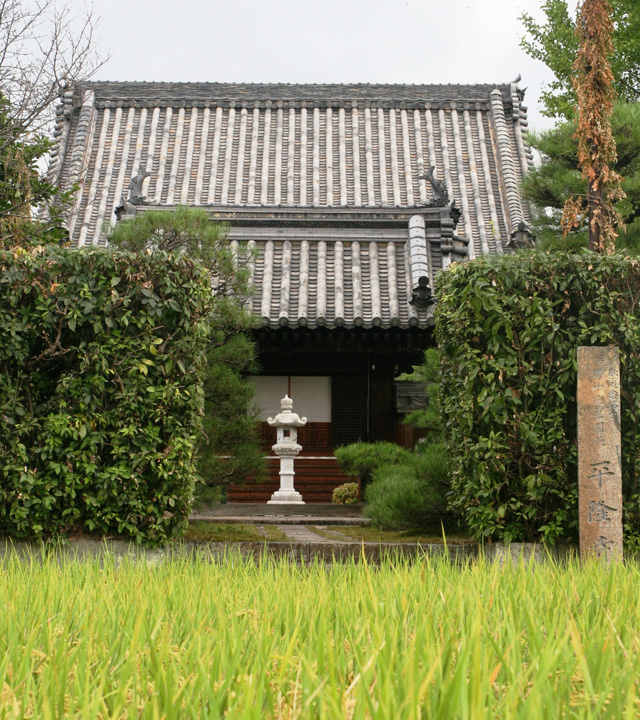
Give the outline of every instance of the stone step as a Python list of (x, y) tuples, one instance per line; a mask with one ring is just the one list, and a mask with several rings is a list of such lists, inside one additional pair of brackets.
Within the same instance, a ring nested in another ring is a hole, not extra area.
[[(190, 520), (195, 521), (223, 524), (237, 524), (284, 525), (303, 526), (310, 525), (333, 526), (366, 526), (371, 524), (371, 520), (366, 517), (345, 517), (317, 515), (295, 515), (285, 516), (261, 514), (262, 512), (266, 513), (272, 508), (285, 506), (273, 506), (264, 504), (264, 510), (259, 511), (252, 515), (217, 515), (195, 512), (190, 516)], [(303, 505), (294, 507), (307, 510), (314, 506)]]
[[(246, 503), (265, 502), (269, 501), (274, 493), (279, 489), (277, 486), (272, 486), (268, 491), (249, 491), (245, 492), (236, 490), (231, 491), (227, 490), (227, 498), (229, 502), (242, 502)], [(309, 503), (325, 503), (331, 501), (333, 489), (329, 491), (310, 491), (303, 488), (298, 491), (302, 496), (304, 502)]]
[[(340, 485), (358, 480), (343, 474), (334, 456), (324, 454), (319, 456), (302, 455), (296, 458), (294, 466), (295, 476), (294, 484), (297, 491), (301, 493), (305, 502), (331, 502), (333, 490)], [(280, 486), (279, 474), (280, 464), (279, 458), (271, 456), (267, 459), (268, 480), (263, 483), (256, 483), (232, 484), (227, 487), (227, 498), (229, 502), (259, 502), (269, 500), (271, 496)]]

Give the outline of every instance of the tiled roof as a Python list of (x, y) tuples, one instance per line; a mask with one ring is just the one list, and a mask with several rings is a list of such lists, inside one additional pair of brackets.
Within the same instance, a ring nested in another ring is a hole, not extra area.
[(81, 187), (71, 225), (72, 239), (80, 245), (100, 242), (115, 219), (113, 210), (127, 193), (130, 180), (143, 168), (151, 172), (142, 189), (148, 199), (162, 205), (188, 204), (217, 206), (402, 208), (423, 206), (432, 195), (430, 184), (419, 177), (432, 164), (464, 215), (458, 232), (470, 240), (470, 257), (497, 250), (520, 219), (528, 220), (528, 209), (521, 202), (518, 185), (529, 161), (522, 133), (527, 121), (516, 85), (389, 85), (262, 85), (119, 83), (84, 84), (66, 97), (58, 128), (59, 146), (50, 172), (66, 187), (78, 181)]
[[(440, 212), (426, 209), (435, 193), (422, 175), (431, 166), (462, 213), (455, 244), (468, 246), (469, 258), (500, 251), (519, 221), (530, 219), (518, 187), (531, 159), (526, 142), (526, 112), (518, 85), (310, 85), (98, 82), (81, 84), (62, 96), (49, 176), (64, 187), (80, 186), (68, 224), (72, 240), (79, 246), (104, 243), (109, 228), (116, 220), (113, 210), (129, 197), (131, 179), (147, 171), (149, 175), (136, 191), (152, 206), (170, 207), (182, 204), (205, 207), (214, 215), (232, 220), (232, 239), (249, 241), (255, 247), (253, 312), (267, 325), (427, 327), (430, 314), (408, 304), (418, 267), (428, 267), (430, 278), (451, 259), (452, 225), (447, 240), (439, 230), (428, 231), (422, 242), (422, 259), (410, 257), (408, 217)], [(247, 216), (273, 216), (288, 212), (308, 215), (323, 213), (336, 217), (357, 215), (363, 222), (352, 222), (335, 236), (322, 238), (321, 222), (282, 236), (262, 237)], [(382, 237), (375, 222), (380, 218), (408, 218), (394, 225), (394, 237)]]

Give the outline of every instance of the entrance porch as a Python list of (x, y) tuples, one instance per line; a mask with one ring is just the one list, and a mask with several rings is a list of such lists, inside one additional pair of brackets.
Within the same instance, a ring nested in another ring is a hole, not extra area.
[(280, 400), (286, 393), (292, 398), (295, 412), (309, 421), (298, 430), (298, 443), (304, 448), (295, 461), (295, 487), (306, 502), (330, 503), (334, 487), (354, 480), (341, 472), (334, 454), (335, 447), (360, 441), (369, 442), (386, 441), (412, 448), (418, 436), (402, 422), (402, 412), (398, 411), (395, 383), (398, 376), (420, 362), (431, 341), (431, 329), (325, 329), (312, 330), (262, 330), (258, 332), (259, 360), (263, 373), (253, 378), (259, 412), (261, 440), (267, 457), (269, 477), (268, 482), (256, 484), (250, 482), (229, 486), (227, 493), (229, 502), (266, 502), (279, 487), (279, 460), (270, 450), (276, 439), (275, 429), (265, 422), (279, 411)]

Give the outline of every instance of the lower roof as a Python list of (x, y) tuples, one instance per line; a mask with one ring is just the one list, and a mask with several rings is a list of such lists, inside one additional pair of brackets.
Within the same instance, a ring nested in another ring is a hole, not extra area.
[[(294, 230), (278, 237), (266, 235), (249, 240), (248, 249), (254, 257), (250, 265), (255, 292), (250, 302), (250, 310), (263, 327), (354, 328), (428, 327), (431, 323), (432, 309), (419, 309), (410, 304), (412, 296), (406, 229), (364, 229), (348, 232), (318, 230), (310, 234)], [(231, 232), (232, 243), (239, 245), (237, 238), (245, 237), (242, 228)]]

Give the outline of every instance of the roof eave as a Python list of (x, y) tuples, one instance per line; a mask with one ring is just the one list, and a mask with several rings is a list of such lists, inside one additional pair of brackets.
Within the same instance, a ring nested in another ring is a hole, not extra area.
[[(324, 226), (337, 225), (375, 225), (406, 226), (410, 218), (416, 214), (423, 215), (428, 226), (440, 226), (442, 207), (417, 206), (413, 207), (368, 207), (364, 208), (342, 207), (329, 208), (270, 206), (225, 206), (203, 205), (197, 207), (207, 212), (212, 220), (239, 225), (267, 224), (288, 225), (311, 225), (318, 223)], [(122, 220), (152, 210), (174, 211), (179, 205), (140, 204), (136, 205), (128, 203)]]

